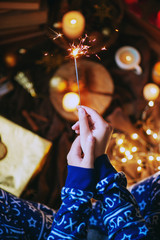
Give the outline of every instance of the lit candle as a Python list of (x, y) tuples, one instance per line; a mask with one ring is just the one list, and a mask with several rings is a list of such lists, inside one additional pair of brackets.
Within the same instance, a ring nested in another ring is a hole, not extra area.
[(160, 61), (156, 63), (153, 68), (152, 75), (153, 81), (158, 84), (160, 84)]
[(134, 55), (129, 51), (125, 51), (121, 53), (119, 57), (122, 63), (127, 64), (132, 64), (130, 63), (134, 62)]
[(76, 93), (70, 92), (66, 94), (65, 94), (63, 98), (62, 103), (64, 110), (68, 112), (73, 112), (77, 109), (76, 108), (80, 101), (79, 95)]
[(124, 46), (120, 48), (116, 51), (115, 58), (115, 60), (117, 64), (121, 69), (130, 70), (134, 70), (134, 72), (138, 75), (140, 75), (142, 72), (142, 68), (140, 67), (141, 57), (141, 56), (138, 50), (131, 46)]
[(156, 84), (152, 83), (149, 83), (145, 85), (143, 89), (143, 94), (145, 99), (149, 101), (152, 100), (156, 100), (159, 95), (159, 91), (160, 91), (158, 86)]
[(85, 19), (83, 15), (80, 12), (76, 11), (69, 11), (71, 12), (67, 12), (63, 17), (62, 22), (62, 29), (64, 33), (68, 38), (73, 39), (80, 37), (83, 33), (85, 26)]

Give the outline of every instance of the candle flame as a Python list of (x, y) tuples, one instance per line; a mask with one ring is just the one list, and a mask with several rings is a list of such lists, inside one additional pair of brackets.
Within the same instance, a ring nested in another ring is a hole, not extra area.
[(77, 20), (76, 19), (72, 19), (70, 22), (72, 25), (73, 23), (73, 25), (77, 23)]

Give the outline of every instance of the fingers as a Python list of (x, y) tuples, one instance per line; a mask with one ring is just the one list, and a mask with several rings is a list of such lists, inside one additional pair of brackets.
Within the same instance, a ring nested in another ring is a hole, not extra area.
[(77, 109), (81, 108), (85, 109), (85, 110), (87, 113), (88, 114), (91, 116), (92, 120), (97, 121), (99, 119), (103, 119), (96, 111), (86, 106), (80, 105), (82, 106), (77, 106)]
[(80, 139), (81, 147), (84, 154), (85, 154), (86, 145), (86, 141), (88, 136), (90, 133), (90, 132), (87, 116), (85, 110), (83, 108), (79, 108), (78, 111), (79, 119), (79, 123)]
[(83, 108), (79, 108), (78, 111), (79, 118), (79, 122), (80, 128), (82, 128), (86, 130), (88, 130), (89, 129), (87, 116), (85, 110)]
[(79, 130), (79, 121), (78, 121), (72, 126), (72, 130), (76, 130), (74, 131)]
[(86, 149), (83, 161), (83, 166), (84, 164), (85, 168), (94, 168), (94, 150), (95, 142), (95, 138), (90, 134), (87, 139), (86, 144)]
[(81, 149), (80, 140), (80, 136), (78, 136), (74, 141), (72, 144), (72, 145), (69, 152), (67, 156), (68, 164), (71, 165), (77, 165), (75, 161), (76, 159), (76, 161), (80, 159), (81, 157)]

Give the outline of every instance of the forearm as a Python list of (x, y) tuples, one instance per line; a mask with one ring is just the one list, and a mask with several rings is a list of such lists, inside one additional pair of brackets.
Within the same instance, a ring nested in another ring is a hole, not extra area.
[[(110, 169), (109, 168), (109, 172), (106, 168), (106, 177), (104, 171), (99, 174), (100, 181), (97, 185), (97, 199), (101, 200), (103, 204), (102, 216), (105, 228), (108, 233), (109, 239), (119, 240), (120, 239), (131, 239), (135, 240), (142, 239), (149, 239), (149, 232), (147, 228), (144, 220), (140, 214), (138, 206), (134, 198), (126, 188), (126, 179), (123, 173), (117, 173), (113, 167), (113, 169), (108, 165)], [(106, 167), (107, 166), (103, 166), (103, 169)], [(103, 179), (101, 178), (103, 174)]]
[[(93, 170), (89, 169), (89, 170), (79, 168), (71, 167), (66, 181), (65, 187), (61, 190), (62, 203), (61, 207), (57, 213), (52, 226), (52, 230), (47, 240), (54, 239), (86, 239), (88, 220), (90, 215), (91, 209), (91, 205), (90, 200), (93, 196), (92, 190), (92, 185), (91, 181), (93, 173)], [(84, 175), (88, 175), (87, 182), (84, 182)], [(80, 170), (80, 173), (76, 172)]]

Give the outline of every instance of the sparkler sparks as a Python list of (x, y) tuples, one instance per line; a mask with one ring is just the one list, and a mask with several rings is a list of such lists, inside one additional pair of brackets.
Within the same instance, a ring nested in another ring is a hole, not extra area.
[(88, 36), (86, 34), (85, 37), (81, 39), (78, 45), (75, 45), (73, 42), (69, 49), (68, 50), (70, 53), (69, 57), (70, 56), (74, 58), (78, 58), (80, 56), (85, 55), (85, 56), (89, 55), (88, 50), (91, 46), (84, 44), (84, 43), (86, 40)]
[[(92, 43), (95, 42), (96, 42), (96, 38), (90, 40), (87, 34), (85, 34), (85, 37), (80, 39), (79, 43), (77, 45), (74, 43), (70, 44), (70, 47), (67, 49), (69, 53), (69, 57), (73, 58), (74, 60), (75, 67), (76, 77), (78, 88), (79, 95), (80, 101), (80, 106), (81, 104), (80, 90), (79, 83), (78, 69), (77, 64), (77, 58), (83, 56), (90, 57), (91, 54), (94, 54), (88, 49), (92, 48)], [(52, 29), (49, 29), (56, 35), (51, 39), (53, 40), (57, 40), (55, 39), (60, 38), (64, 35), (62, 33), (58, 33)], [(104, 45), (101, 49), (101, 51), (107, 50), (105, 46)], [(97, 53), (94, 55), (100, 60), (101, 60)], [(91, 45), (87, 45), (86, 42), (90, 44)]]
[(59, 33), (50, 28), (49, 28), (54, 34), (54, 38), (53, 36), (52, 40), (56, 40), (58, 38), (62, 37), (64, 35), (61, 33)]

